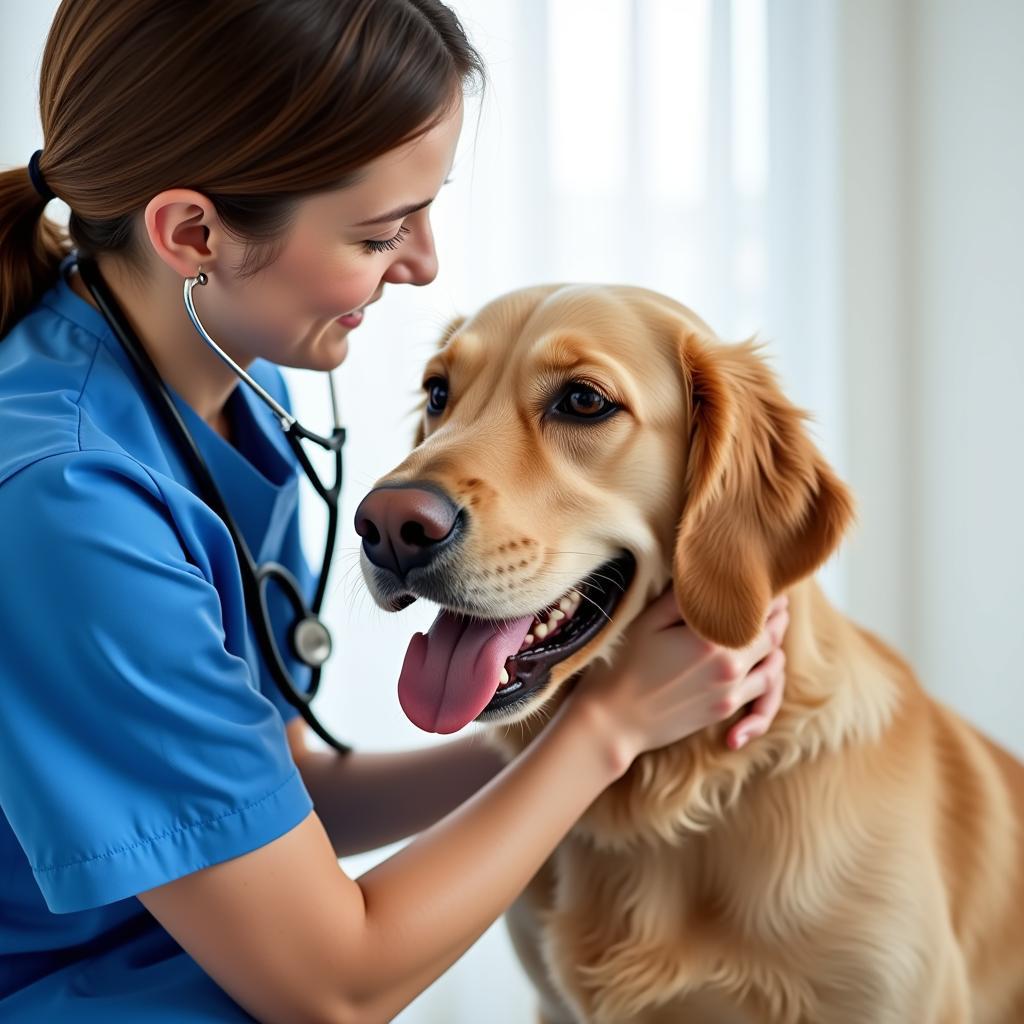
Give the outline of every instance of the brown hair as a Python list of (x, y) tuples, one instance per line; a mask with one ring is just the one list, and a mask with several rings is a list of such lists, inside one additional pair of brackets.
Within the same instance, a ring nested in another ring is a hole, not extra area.
[(350, 184), (367, 162), (436, 125), (465, 86), (484, 83), (483, 65), (454, 12), (438, 0), (174, 0), (63, 0), (51, 25), (41, 65), (40, 110), (45, 144), (39, 167), (49, 188), (72, 209), (67, 231), (42, 215), (46, 204), (23, 167), (0, 172), (0, 339), (57, 279), (59, 263), (72, 247), (91, 253), (121, 251), (128, 266), (141, 267), (140, 241), (133, 233), (134, 216), (157, 193), (171, 187), (191, 187), (210, 197), (227, 230), (248, 243), (238, 274), (247, 277), (270, 263), (301, 196)]

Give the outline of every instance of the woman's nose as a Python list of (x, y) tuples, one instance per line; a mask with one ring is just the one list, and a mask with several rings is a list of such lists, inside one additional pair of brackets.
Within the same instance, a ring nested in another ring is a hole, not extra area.
[(400, 284), (427, 285), (434, 280), (438, 271), (438, 263), (431, 229), (428, 222), (420, 226), (400, 249), (400, 255), (390, 266), (383, 276), (383, 281), (387, 283)]

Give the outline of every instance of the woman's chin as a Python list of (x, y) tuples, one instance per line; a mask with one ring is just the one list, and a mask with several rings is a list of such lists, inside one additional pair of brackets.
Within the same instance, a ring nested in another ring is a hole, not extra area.
[(334, 370), (344, 362), (349, 352), (348, 329), (333, 320), (317, 335), (309, 335), (299, 343), (291, 348), (287, 355), (267, 356), (272, 362), (298, 369), (325, 372)]
[(322, 371), (329, 371), (338, 367), (347, 357), (349, 350), (349, 329), (334, 320), (328, 327), (310, 352), (310, 365), (306, 368)]
[(348, 355), (349, 347), (347, 332), (336, 342), (332, 342), (330, 349), (330, 354), (332, 358), (332, 365), (325, 369), (334, 369), (344, 361)]

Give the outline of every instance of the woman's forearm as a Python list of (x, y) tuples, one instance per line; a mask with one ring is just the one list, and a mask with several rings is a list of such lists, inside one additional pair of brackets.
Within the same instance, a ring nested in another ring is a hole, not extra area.
[(366, 912), (363, 934), (351, 947), (352, 972), (348, 990), (349, 1005), (358, 1008), (352, 1019), (375, 1022), (390, 1020), (451, 965), (514, 900), (591, 802), (629, 765), (602, 737), (611, 730), (585, 714), (568, 714), (564, 704), (540, 736), (483, 790), (394, 855), (357, 879)]
[(307, 751), (296, 759), (299, 770), (337, 855), (341, 857), (375, 849), (424, 830), (464, 802), (498, 773), (505, 763), (500, 755), (484, 743), (482, 736), (473, 734), (454, 741), (410, 751), (376, 753), (359, 751), (341, 757), (332, 751)]

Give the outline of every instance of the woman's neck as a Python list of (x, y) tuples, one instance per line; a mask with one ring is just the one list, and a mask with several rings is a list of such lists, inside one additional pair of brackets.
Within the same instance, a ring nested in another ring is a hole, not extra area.
[[(97, 261), (104, 279), (163, 379), (218, 433), (231, 441), (230, 427), (225, 411), (225, 405), (239, 381), (238, 377), (198, 335), (188, 317), (180, 298), (180, 281), (173, 297), (170, 279), (165, 287), (162, 279), (142, 294), (134, 282), (118, 271), (115, 262), (98, 257)], [(78, 273), (74, 272), (67, 277), (70, 287), (93, 307), (97, 304)], [(165, 276), (171, 273), (165, 266)]]

